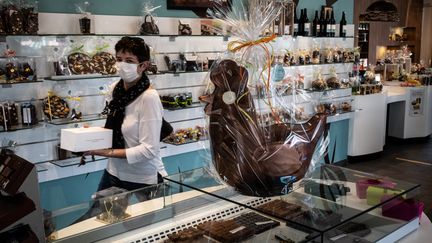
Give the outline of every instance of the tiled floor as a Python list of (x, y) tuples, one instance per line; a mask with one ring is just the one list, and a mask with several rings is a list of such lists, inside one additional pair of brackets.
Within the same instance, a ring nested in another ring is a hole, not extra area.
[(429, 218), (432, 218), (432, 138), (425, 142), (410, 143), (408, 144), (388, 143), (381, 157), (377, 159), (368, 161), (351, 163), (350, 161), (344, 165), (349, 168), (366, 172), (377, 174), (411, 182), (421, 184), (421, 193), (420, 198), (425, 204), (425, 212)]

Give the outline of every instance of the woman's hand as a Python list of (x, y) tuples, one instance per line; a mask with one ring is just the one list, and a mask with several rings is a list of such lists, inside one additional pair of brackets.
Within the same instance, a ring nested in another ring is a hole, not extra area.
[(84, 155), (85, 156), (87, 155), (108, 157), (115, 158), (126, 158), (126, 150), (124, 149), (101, 149), (99, 150), (93, 150), (85, 152)]
[(94, 150), (88, 151), (84, 153), (84, 156), (89, 155), (94, 155), (98, 156), (111, 157), (113, 153), (113, 149), (100, 149), (98, 150)]

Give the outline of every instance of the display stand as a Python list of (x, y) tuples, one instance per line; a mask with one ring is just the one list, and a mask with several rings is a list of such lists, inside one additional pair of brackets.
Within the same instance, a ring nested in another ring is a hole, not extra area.
[[(1, 188), (3, 196), (0, 199), (0, 203), (2, 206), (0, 208), (1, 222), (0, 241), (2, 241), (2, 236), (4, 236), (12, 231), (16, 231), (14, 236), (18, 235), (22, 237), (23, 231), (27, 233), (32, 231), (34, 234), (29, 233), (28, 237), (37, 237), (40, 242), (45, 242), (45, 237), (42, 210), (40, 204), (40, 197), (39, 190), (36, 167), (31, 163), (24, 160), (15, 155), (2, 155), (0, 163), (2, 175), (3, 176), (5, 171), (13, 167), (9, 165), (21, 165), (16, 167), (17, 170), (12, 172), (8, 178), (9, 183), (5, 187), (3, 183)], [(19, 187), (15, 187), (18, 183), (22, 183)], [(14, 184), (13, 187), (8, 188), (8, 185)]]
[(386, 119), (386, 112), (387, 108), (386, 103), (386, 93), (379, 93), (381, 94), (364, 95), (354, 96), (354, 100), (353, 105), (359, 112), (354, 113), (354, 117), (350, 121), (349, 131), (348, 156), (354, 157), (357, 156), (363, 156), (378, 153), (382, 151), (385, 143)]
[(424, 87), (426, 86), (403, 88), (390, 86), (385, 88), (390, 92), (396, 88), (404, 97), (403, 101), (389, 104), (388, 129), (388, 136), (399, 139), (425, 138), (431, 134), (431, 125), (430, 112), (432, 104), (430, 102), (432, 98), (431, 92), (429, 92), (430, 87)]

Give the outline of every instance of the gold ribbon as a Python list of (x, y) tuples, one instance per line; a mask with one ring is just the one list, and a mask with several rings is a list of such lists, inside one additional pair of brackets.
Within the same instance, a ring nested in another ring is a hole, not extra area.
[(241, 49), (245, 47), (248, 47), (261, 44), (263, 43), (267, 43), (273, 40), (277, 37), (274, 33), (273, 35), (261, 38), (257, 40), (253, 41), (232, 41), (228, 43), (228, 50), (231, 52), (236, 52)]

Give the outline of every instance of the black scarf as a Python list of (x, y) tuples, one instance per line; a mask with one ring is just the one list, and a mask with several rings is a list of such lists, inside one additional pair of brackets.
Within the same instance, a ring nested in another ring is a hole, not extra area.
[(124, 87), (124, 81), (120, 80), (114, 88), (111, 101), (108, 105), (108, 114), (107, 119), (104, 127), (113, 130), (112, 144), (112, 148), (116, 149), (120, 149), (125, 148), (125, 143), (123, 135), (121, 129), (123, 121), (125, 117), (126, 106), (130, 104), (146, 90), (149, 88), (150, 84), (149, 80), (145, 74), (143, 74), (140, 80), (138, 80), (137, 84), (130, 88), (126, 90)]

